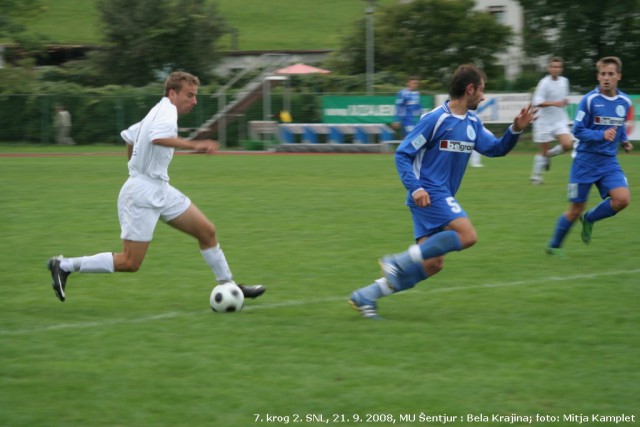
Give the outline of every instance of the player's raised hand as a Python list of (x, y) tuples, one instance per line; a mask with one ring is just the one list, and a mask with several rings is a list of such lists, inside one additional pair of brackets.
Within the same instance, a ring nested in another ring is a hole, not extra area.
[(513, 124), (513, 130), (516, 132), (523, 132), (527, 125), (533, 121), (537, 108), (535, 108), (530, 104), (521, 109), (520, 113), (515, 117)]

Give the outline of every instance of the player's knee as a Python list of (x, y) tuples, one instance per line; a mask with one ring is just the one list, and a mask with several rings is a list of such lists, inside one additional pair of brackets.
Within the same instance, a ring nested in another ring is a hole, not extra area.
[(466, 231), (464, 234), (460, 235), (461, 245), (462, 243), (462, 248), (465, 249), (470, 247), (476, 244), (478, 239), (477, 233), (474, 228), (470, 230)]
[(613, 199), (612, 200), (612, 207), (614, 211), (618, 212), (624, 209), (628, 206), (630, 202), (630, 197), (628, 196), (624, 196), (626, 197), (621, 197)]

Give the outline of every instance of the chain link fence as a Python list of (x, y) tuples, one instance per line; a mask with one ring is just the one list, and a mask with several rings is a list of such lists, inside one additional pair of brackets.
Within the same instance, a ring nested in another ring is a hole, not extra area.
[[(132, 124), (143, 119), (151, 107), (159, 101), (161, 96), (155, 94), (124, 96), (102, 95), (72, 95), (58, 96), (43, 94), (14, 94), (0, 96), (0, 143), (56, 144), (56, 106), (62, 105), (71, 115), (71, 128), (70, 135), (74, 142), (79, 145), (98, 144), (121, 144), (120, 131)], [(261, 98), (240, 114), (236, 114), (229, 116), (225, 127), (226, 145), (230, 148), (242, 146), (242, 141), (249, 137), (248, 124), (253, 121), (269, 120), (278, 122), (285, 103), (291, 107), (289, 113), (294, 121), (304, 123), (318, 123), (322, 121), (321, 106), (321, 94), (307, 93), (298, 93), (285, 100), (283, 93), (272, 93), (268, 105)], [(179, 117), (180, 136), (187, 136), (193, 131), (215, 115), (220, 107), (217, 98), (207, 94), (199, 94), (198, 103), (190, 114)]]

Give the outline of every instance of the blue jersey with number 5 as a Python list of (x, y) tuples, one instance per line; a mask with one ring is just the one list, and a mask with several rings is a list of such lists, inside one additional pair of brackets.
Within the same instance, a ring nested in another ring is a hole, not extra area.
[(485, 156), (494, 157), (506, 155), (517, 143), (519, 136), (509, 127), (502, 138), (498, 138), (484, 126), (479, 117), (470, 111), (463, 116), (454, 115), (449, 108), (449, 100), (441, 106), (424, 115), (413, 130), (405, 138), (395, 153), (396, 166), (402, 182), (408, 192), (407, 205), (414, 206), (412, 195), (415, 191), (422, 188), (430, 194), (431, 198), (440, 197), (455, 196), (464, 175), (470, 154), (474, 149)]

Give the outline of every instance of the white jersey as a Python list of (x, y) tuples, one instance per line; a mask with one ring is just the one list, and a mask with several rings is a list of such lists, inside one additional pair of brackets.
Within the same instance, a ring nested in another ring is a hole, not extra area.
[[(569, 94), (569, 82), (567, 78), (560, 76), (555, 80), (549, 75), (541, 79), (537, 86), (533, 96), (532, 103), (534, 107), (544, 102), (556, 102), (566, 100)], [(568, 115), (563, 107), (558, 107), (550, 106), (540, 108), (538, 114), (537, 118), (533, 123), (533, 127), (546, 128), (552, 128), (560, 124), (565, 125), (569, 123)]]
[(128, 164), (130, 177), (135, 177), (141, 175), (154, 179), (169, 181), (168, 168), (173, 156), (174, 148), (157, 145), (151, 142), (156, 139), (178, 137), (178, 116), (176, 108), (167, 97), (163, 97), (160, 102), (153, 107), (142, 121), (133, 125), (121, 132), (121, 136), (129, 144), (133, 143), (133, 151), (132, 156)]

